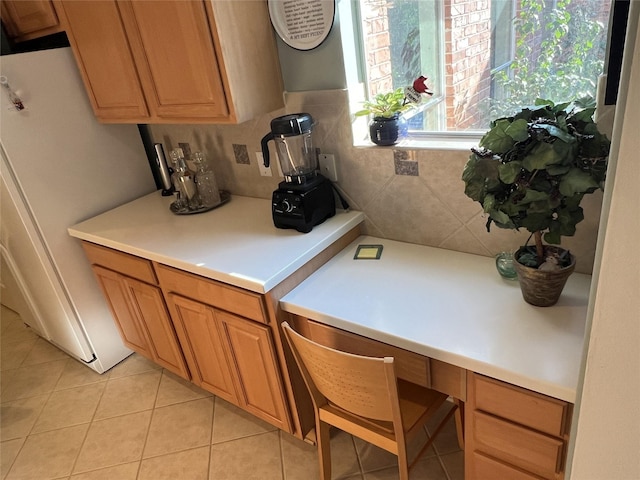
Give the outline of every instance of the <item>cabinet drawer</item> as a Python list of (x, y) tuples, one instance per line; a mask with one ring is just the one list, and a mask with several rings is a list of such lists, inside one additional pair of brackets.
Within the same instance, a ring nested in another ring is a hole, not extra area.
[(217, 282), (196, 275), (183, 272), (160, 264), (156, 264), (156, 271), (162, 288), (168, 292), (172, 292), (239, 315), (263, 323), (268, 323), (264, 302), (261, 295)]
[(473, 378), (475, 395), (475, 408), (501, 417), (551, 435), (562, 436), (568, 431), (570, 404), (562, 401), (475, 374)]
[(144, 259), (122, 252), (117, 251), (109, 248), (86, 242), (81, 243), (89, 260), (92, 264), (101, 266), (116, 271), (125, 275), (142, 281), (148, 283), (157, 285), (158, 282), (151, 263), (149, 260)]
[(564, 449), (564, 442), (560, 440), (499, 419), (475, 410), (472, 416), (475, 450), (483, 452), (516, 466), (550, 479), (556, 478), (556, 474), (561, 472)]
[(394, 357), (398, 377), (408, 381), (428, 388), (431, 387), (431, 376), (429, 358), (377, 341), (332, 327), (308, 320), (309, 338), (321, 344), (353, 354), (378, 357), (387, 356)]
[(473, 465), (472, 470), (469, 474), (469, 478), (473, 480), (539, 480), (540, 477), (533, 475), (506, 464), (485, 456), (473, 451)]

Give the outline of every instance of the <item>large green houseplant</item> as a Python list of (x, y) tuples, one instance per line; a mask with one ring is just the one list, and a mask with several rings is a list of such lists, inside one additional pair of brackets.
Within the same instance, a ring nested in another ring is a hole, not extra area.
[[(573, 236), (577, 225), (584, 217), (580, 204), (584, 195), (604, 187), (610, 141), (599, 131), (593, 117), (596, 108), (591, 98), (558, 104), (540, 99), (532, 106), (525, 107), (512, 117), (501, 118), (492, 122), (490, 130), (482, 137), (478, 148), (474, 148), (461, 176), (465, 184), (465, 194), (481, 204), (488, 217), (486, 226), (489, 232), (492, 223), (498, 227), (518, 230), (523, 228), (531, 232), (535, 240), (535, 246), (521, 248), (515, 255), (516, 268), (522, 286), (524, 277), (522, 266), (547, 272), (573, 269), (576, 260), (569, 252), (543, 244), (560, 244), (562, 236)], [(553, 304), (557, 299), (543, 299), (536, 303), (529, 301), (523, 289), (524, 299), (533, 304)], [(560, 286), (560, 291), (566, 280), (567, 273)]]

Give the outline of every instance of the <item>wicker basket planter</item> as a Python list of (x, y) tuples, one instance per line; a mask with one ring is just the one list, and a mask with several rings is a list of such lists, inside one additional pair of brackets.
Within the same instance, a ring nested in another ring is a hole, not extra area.
[[(564, 287), (568, 278), (575, 269), (576, 260), (574, 255), (570, 254), (571, 261), (570, 265), (559, 270), (553, 271), (543, 271), (520, 264), (517, 260), (521, 250), (518, 250), (515, 255), (514, 267), (517, 273), (523, 298), (529, 304), (542, 307), (554, 305), (558, 301)], [(553, 249), (561, 251), (560, 247), (545, 246), (545, 252), (549, 249)]]

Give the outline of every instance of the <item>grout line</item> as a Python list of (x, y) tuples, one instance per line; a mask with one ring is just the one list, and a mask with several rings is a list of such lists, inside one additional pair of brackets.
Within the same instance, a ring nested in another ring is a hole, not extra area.
[(85, 445), (88, 436), (95, 419), (96, 414), (106, 391), (108, 380), (106, 380), (104, 385), (94, 411), (89, 421), (89, 425), (86, 431), (83, 439), (78, 450), (78, 453), (71, 466), (70, 475), (72, 475), (74, 471), (81, 453)]
[(214, 394), (212, 398), (213, 400), (213, 408), (211, 422), (211, 431), (209, 441), (209, 449), (208, 472), (208, 477), (206, 478), (211, 478), (212, 463), (213, 443), (214, 432), (215, 424), (215, 419), (217, 407), (217, 402), (218, 398)]
[(280, 464), (281, 478), (282, 480), (286, 480), (285, 471), (285, 467), (284, 454), (282, 440), (282, 430), (278, 429), (278, 436), (280, 452)]
[(363, 465), (362, 460), (358, 451), (354, 436), (350, 434), (348, 435), (350, 435), (353, 446), (356, 456), (356, 460), (358, 465), (359, 471), (361, 477), (364, 478), (364, 469)]
[(447, 480), (451, 480), (451, 476), (450, 476), (448, 471), (440, 455), (437, 452), (436, 457), (445, 475)]

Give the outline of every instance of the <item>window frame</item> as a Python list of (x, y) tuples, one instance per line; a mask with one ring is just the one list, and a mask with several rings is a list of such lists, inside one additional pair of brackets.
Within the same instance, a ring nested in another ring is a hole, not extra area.
[[(353, 113), (361, 108), (361, 104), (367, 97), (366, 91), (368, 79), (366, 78), (367, 64), (365, 55), (360, 8), (360, 0), (352, 0), (345, 2), (338, 2), (344, 7), (340, 10), (341, 28), (348, 25), (348, 35), (342, 34), (343, 48), (346, 58), (351, 55), (356, 60), (355, 65), (345, 62), (345, 70), (350, 101), (350, 112)], [(458, 150), (467, 150), (471, 147), (476, 145), (487, 130), (487, 129), (456, 131), (426, 131), (410, 130), (407, 138), (393, 147), (399, 149), (413, 149), (417, 148), (445, 150), (453, 149)], [(369, 140), (368, 127), (369, 117), (355, 117), (352, 115), (354, 147), (377, 147)], [(511, 36), (511, 44), (510, 48), (512, 60), (491, 70), (491, 74), (510, 65), (515, 54), (516, 33)], [(416, 112), (431, 108), (436, 103), (444, 101), (445, 95), (443, 94), (432, 99), (419, 107)], [(441, 71), (445, 71), (445, 55), (440, 55)], [(512, 0), (513, 4), (513, 13), (517, 16), (517, 7), (516, 0)], [(436, 91), (442, 92), (444, 87), (437, 86)], [(605, 81), (602, 75), (597, 82)], [(440, 7), (440, 14), (443, 15), (443, 9)], [(440, 35), (444, 35), (443, 27)]]

